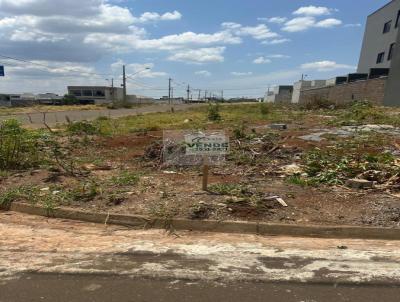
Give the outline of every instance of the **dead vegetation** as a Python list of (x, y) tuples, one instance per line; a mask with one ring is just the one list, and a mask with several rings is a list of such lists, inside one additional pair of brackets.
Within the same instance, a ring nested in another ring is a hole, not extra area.
[[(167, 219), (174, 217), (188, 217), (192, 219), (247, 220), (293, 223), (377, 225), (386, 226), (400, 226), (400, 131), (397, 133), (398, 113), (394, 111), (387, 115), (388, 109), (358, 103), (349, 108), (334, 110), (330, 108), (307, 110), (263, 104), (247, 105), (234, 105), (195, 109), (189, 112), (164, 113), (122, 118), (117, 120), (102, 118), (92, 122), (71, 123), (59, 131), (28, 131), (11, 121), (3, 124), (0, 132), (0, 207), (7, 208), (14, 200), (40, 204), (50, 211), (60, 205), (88, 210), (147, 215)], [(162, 129), (225, 129), (231, 139), (231, 151), (223, 165), (211, 168), (209, 192), (201, 192), (201, 172), (199, 167), (167, 167), (163, 162)], [(342, 130), (343, 126), (365, 125), (371, 123), (388, 125), (387, 127), (349, 128)], [(318, 139), (312, 139), (314, 132), (319, 132)]]

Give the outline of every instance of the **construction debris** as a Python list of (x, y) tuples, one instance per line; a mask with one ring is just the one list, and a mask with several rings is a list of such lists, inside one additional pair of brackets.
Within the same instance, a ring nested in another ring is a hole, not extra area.
[(372, 189), (374, 186), (374, 181), (371, 181), (363, 179), (350, 179), (346, 181), (346, 186), (347, 186), (354, 189)]

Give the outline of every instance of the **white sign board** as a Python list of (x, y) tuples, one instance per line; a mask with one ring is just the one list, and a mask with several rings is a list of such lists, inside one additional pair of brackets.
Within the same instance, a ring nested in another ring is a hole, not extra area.
[(186, 147), (186, 155), (198, 155), (207, 156), (223, 155), (228, 154), (229, 150), (229, 138), (225, 134), (221, 133), (207, 133), (200, 132), (196, 133), (186, 134), (184, 138)]

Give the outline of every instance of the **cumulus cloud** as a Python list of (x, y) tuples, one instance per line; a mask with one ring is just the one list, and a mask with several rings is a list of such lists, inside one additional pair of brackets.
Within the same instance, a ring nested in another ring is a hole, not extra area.
[(173, 11), (175, 12), (168, 12), (161, 15), (161, 14), (154, 12), (146, 12), (142, 14), (139, 18), (135, 18), (134, 22), (140, 23), (144, 23), (162, 21), (172, 21), (179, 20), (182, 18), (182, 14), (178, 11)]
[(252, 26), (244, 26), (240, 24), (232, 22), (224, 22), (226, 23), (222, 23), (222, 27), (227, 31), (232, 33), (233, 35), (238, 36), (249, 36), (257, 40), (264, 40), (278, 37), (280, 36), (276, 33), (272, 31), (264, 24), (260, 24), (256, 26), (250, 27)]
[(212, 74), (212, 73), (206, 70), (199, 70), (201, 71), (196, 71), (195, 74), (198, 75), (206, 77), (210, 77)]
[(341, 25), (342, 23), (342, 21), (337, 19), (332, 18), (328, 18), (330, 19), (327, 19), (320, 21), (315, 24), (315, 27), (328, 28), (329, 28)]
[(263, 56), (261, 56), (259, 57), (254, 60), (253, 61), (254, 64), (264, 64), (271, 63), (271, 60)]
[(298, 32), (305, 31), (311, 28), (331, 28), (342, 24), (342, 21), (334, 18), (330, 18), (318, 21), (313, 17), (309, 16), (305, 16), (303, 17), (299, 17), (292, 19), (285, 23), (282, 29), (283, 31), (292, 32)]
[(326, 7), (322, 7), (312, 6), (313, 5), (309, 6), (301, 7), (292, 13), (295, 15), (315, 16), (328, 15), (338, 10), (334, 9), (333, 9)]
[(279, 39), (274, 39), (267, 41), (260, 42), (262, 43), (260, 44), (267, 45), (276, 45), (286, 43), (291, 41), (291, 40), (286, 38), (283, 38)]
[(168, 60), (173, 61), (177, 61), (197, 64), (215, 62), (223, 62), (224, 58), (223, 54), (225, 50), (225, 47), (214, 47), (212, 48), (186, 49), (176, 51), (174, 54), (168, 57)]
[(269, 22), (270, 23), (281, 24), (287, 21), (287, 18), (285, 17), (272, 17), (270, 18), (258, 18), (259, 21)]
[(331, 71), (341, 69), (354, 69), (357, 67), (345, 64), (339, 64), (334, 61), (324, 60), (326, 61), (319, 61), (302, 64), (301, 67), (303, 69), (321, 71), (319, 72), (327, 71)]

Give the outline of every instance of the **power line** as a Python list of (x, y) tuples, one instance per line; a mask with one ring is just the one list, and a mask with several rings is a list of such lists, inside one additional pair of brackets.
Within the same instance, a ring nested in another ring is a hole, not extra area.
[[(25, 63), (28, 63), (32, 65), (36, 65), (41, 67), (45, 67), (48, 70), (53, 70), (57, 69), (56, 67), (52, 67), (47, 65), (36, 62), (14, 57), (7, 56), (2, 54), (0, 54), (0, 57), (6, 58), (7, 59)], [(73, 73), (82, 75), (83, 74), (101, 76), (101, 77), (105, 76), (109, 76), (112, 75), (113, 77), (113, 74), (103, 74), (91, 72), (84, 72), (74, 71), (68, 70), (67, 72), (71, 74), (73, 74)]]

